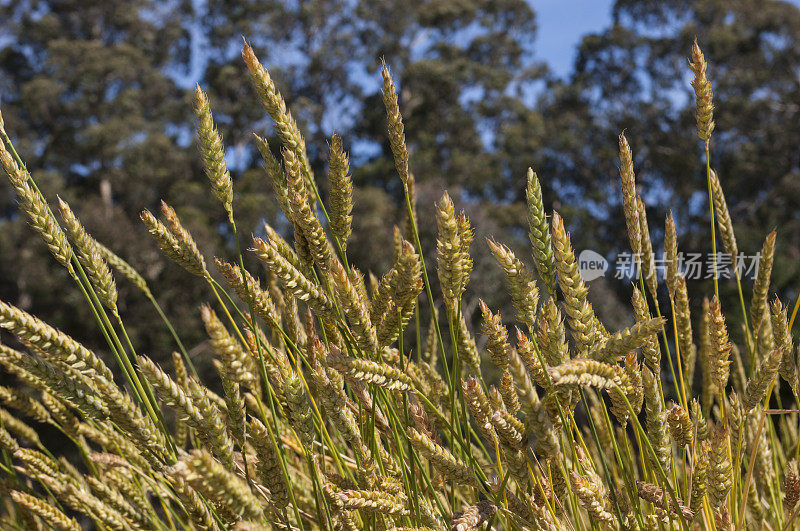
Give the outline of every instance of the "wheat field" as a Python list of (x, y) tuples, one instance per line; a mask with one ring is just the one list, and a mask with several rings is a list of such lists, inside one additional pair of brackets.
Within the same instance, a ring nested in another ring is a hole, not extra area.
[[(346, 529), (392, 530), (549, 529), (795, 529), (800, 497), (798, 465), (798, 358), (791, 332), (797, 309), (769, 295), (776, 232), (766, 235), (753, 285), (733, 270), (739, 298), (726, 309), (720, 301), (717, 275), (713, 293), (690, 295), (700, 309), (691, 314), (687, 280), (678, 266), (678, 237), (672, 216), (665, 221), (664, 274), (659, 275), (643, 199), (637, 188), (632, 151), (624, 135), (619, 136), (621, 212), (639, 270), (630, 292), (635, 325), (609, 332), (592, 308), (564, 219), (544, 206), (538, 176), (530, 170), (525, 181), (531, 255), (522, 259), (499, 241), (474, 241), (470, 222), (445, 192), (435, 205), (417, 205), (397, 92), (385, 64), (381, 73), (389, 141), (404, 199), (404, 217), (396, 226), (391, 268), (382, 275), (361, 272), (347, 261), (354, 197), (348, 157), (338, 136), (330, 139), (327, 202), (321, 197), (302, 135), (284, 99), (249, 45), (241, 53), (252, 83), (281, 143), (278, 159), (265, 138), (253, 135), (276, 200), (292, 230), (285, 237), (267, 224), (252, 241), (242, 239), (233, 208), (234, 187), (207, 95), (198, 87), (194, 96), (198, 140), (210, 191), (226, 214), (237, 252), (229, 256), (204, 257), (172, 206), (162, 202), (159, 212), (142, 211), (140, 218), (164, 255), (207, 284), (208, 302), (198, 310), (214, 351), (215, 380), (201, 383), (186, 349), (142, 275), (87, 232), (65, 200), (43, 197), (0, 120), (0, 161), (17, 196), (19, 210), (73, 280), (96, 319), (98, 335), (107, 342), (110, 363), (63, 332), (12, 305), (0, 301), (0, 324), (14, 339), (0, 346), (0, 362), (11, 384), (0, 388), (0, 481), (3, 527), (11, 529)], [(709, 158), (714, 129), (713, 93), (703, 54), (695, 42), (690, 58), (698, 135), (704, 154), (712, 254), (740, 255), (721, 182)], [(117, 281), (132, 283), (153, 305), (153, 327), (167, 327), (176, 343), (171, 362), (162, 367), (135, 350), (118, 304)], [(473, 266), (470, 247), (487, 244), (505, 278), (516, 315), (504, 317), (481, 302), (481, 329), (473, 330), (461, 304)], [(417, 209), (433, 207), (438, 225), (435, 264), (426, 264), (417, 227)], [(47, 448), (36, 429), (55, 427), (75, 448)], [(262, 261), (261, 276), (244, 268), (249, 255)]]

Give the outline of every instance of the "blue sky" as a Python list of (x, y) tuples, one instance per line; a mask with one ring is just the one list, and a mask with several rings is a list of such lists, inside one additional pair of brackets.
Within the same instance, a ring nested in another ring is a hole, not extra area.
[(535, 51), (539, 57), (547, 62), (555, 74), (563, 77), (570, 73), (576, 54), (576, 50), (582, 36), (588, 33), (599, 32), (611, 25), (611, 12), (614, 0), (527, 0), (536, 13), (538, 26)]
[[(538, 26), (536, 42), (536, 52), (539, 58), (545, 60), (556, 75), (563, 77), (570, 73), (576, 56), (577, 46), (584, 34), (600, 32), (611, 25), (611, 13), (614, 0), (527, 0), (536, 13)], [(800, 7), (800, 0), (787, 0), (787, 1)]]

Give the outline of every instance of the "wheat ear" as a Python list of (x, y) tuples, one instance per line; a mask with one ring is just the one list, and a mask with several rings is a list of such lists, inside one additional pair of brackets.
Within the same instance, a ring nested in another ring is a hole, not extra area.
[(394, 157), (395, 165), (397, 171), (403, 183), (407, 184), (409, 173), (409, 155), (405, 142), (405, 138), (403, 120), (400, 112), (397, 92), (387, 66), (383, 61), (381, 70), (382, 78), (382, 87), (383, 101), (387, 113), (388, 131), (391, 149)]
[(39, 517), (46, 523), (54, 528), (66, 531), (79, 531), (82, 529), (78, 522), (73, 518), (69, 517), (61, 511), (46, 501), (26, 493), (18, 491), (11, 491), (11, 496), (14, 502), (25, 508), (29, 512)]
[(32, 185), (32, 177), (25, 167), (20, 167), (6, 148), (5, 144), (0, 140), (0, 164), (8, 176), (19, 202), (19, 208), (27, 217), (31, 226), (39, 233), (50, 251), (59, 263), (70, 271), (73, 271), (70, 262), (72, 255), (72, 249), (64, 232), (41, 194)]
[(536, 173), (529, 167), (527, 177), (526, 195), (528, 211), (529, 238), (531, 242), (534, 261), (539, 274), (551, 295), (555, 294), (556, 281), (555, 262), (553, 253), (550, 229), (544, 208), (541, 187)]
[(148, 210), (144, 210), (140, 216), (143, 222), (166, 255), (192, 274), (205, 278), (209, 277), (205, 262), (190, 234), (182, 226), (174, 210), (162, 200), (161, 207), (162, 214), (165, 218), (167, 225), (157, 220)]
[(713, 118), (713, 91), (711, 85), (706, 76), (707, 63), (701, 50), (695, 39), (692, 50), (692, 58), (689, 65), (694, 74), (694, 77), (691, 83), (695, 93), (696, 101), (696, 114), (697, 134), (703, 141), (708, 141), (715, 126)]
[(519, 320), (527, 326), (529, 330), (534, 330), (537, 309), (539, 297), (538, 289), (535, 282), (525, 266), (514, 254), (509, 248), (490, 239), (487, 240), (488, 245), (506, 276), (514, 306), (517, 312)]
[(352, 177), (349, 173), (350, 169), (348, 156), (343, 147), (341, 137), (334, 134), (331, 139), (329, 165), (330, 197), (330, 227), (333, 234), (341, 246), (344, 252), (347, 248), (347, 241), (351, 233), (353, 201)]
[(636, 200), (636, 186), (632, 158), (632, 151), (624, 133), (619, 135), (620, 176), (622, 185), (623, 213), (624, 212), (629, 239), (633, 253), (638, 256), (641, 252), (641, 227), (638, 219), (639, 213)]
[(225, 150), (222, 139), (214, 123), (207, 94), (197, 85), (195, 91), (195, 99), (194, 106), (195, 114), (198, 120), (197, 131), (201, 154), (206, 173), (210, 181), (213, 194), (223, 205), (229, 216), (232, 216), (232, 207), (233, 193), (232, 180), (225, 161)]
[(72, 241), (79, 252), (78, 257), (81, 263), (86, 270), (92, 285), (96, 291), (98, 297), (104, 306), (113, 312), (117, 314), (117, 299), (118, 295), (115, 282), (109, 266), (104, 257), (97, 247), (95, 243), (66, 202), (58, 197), (61, 217)]
[(739, 252), (733, 228), (732, 221), (720, 180), (716, 171), (711, 170), (709, 175), (712, 189), (712, 194), (715, 208), (714, 212), (719, 229), (725, 251), (729, 254), (732, 259), (736, 260)]
[(245, 482), (223, 467), (211, 454), (204, 450), (195, 450), (189, 455), (182, 459), (175, 467), (176, 471), (184, 477), (189, 484), (209, 499), (213, 499), (225, 505), (236, 514), (246, 518), (259, 519), (263, 514), (262, 504), (254, 496)]

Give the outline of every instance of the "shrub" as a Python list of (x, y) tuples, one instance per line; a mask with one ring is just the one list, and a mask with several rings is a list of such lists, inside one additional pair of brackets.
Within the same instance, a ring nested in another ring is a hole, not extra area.
[[(767, 303), (775, 232), (767, 236), (748, 309), (736, 271), (740, 308), (729, 309), (742, 320), (733, 325), (723, 313), (716, 286), (693, 327), (685, 279), (678, 267), (677, 235), (671, 216), (665, 226), (665, 278), (659, 279), (642, 198), (637, 194), (631, 150), (623, 134), (619, 139), (623, 214), (640, 275), (631, 295), (636, 324), (611, 334), (595, 316), (562, 217), (546, 214), (536, 174), (528, 173), (527, 192), (534, 271), (502, 243), (487, 242), (505, 276), (519, 327), (509, 331), (500, 315), (481, 303), (483, 348), (479, 347), (460, 306), (471, 272), (472, 227), (445, 192), (436, 206), (438, 233), (436, 270), (443, 304), (437, 310), (417, 231), (414, 186), (395, 87), (385, 65), (382, 72), (389, 139), (406, 200), (404, 230), (396, 229), (391, 269), (379, 279), (361, 273), (346, 260), (353, 205), (348, 158), (338, 137), (331, 139), (329, 205), (322, 202), (306, 154), (304, 140), (281, 95), (249, 46), (242, 52), (254, 86), (281, 139), (283, 160), (277, 160), (264, 138), (254, 137), (278, 202), (294, 231), (291, 244), (270, 226), (243, 251), (233, 208), (233, 184), (205, 93), (196, 90), (199, 144), (211, 190), (227, 213), (237, 252), (231, 260), (203, 257), (173, 208), (163, 202), (159, 216), (145, 210), (140, 217), (166, 256), (207, 283), (214, 304), (199, 309), (215, 355), (218, 380), (201, 384), (186, 350), (141, 275), (88, 233), (64, 200), (52, 210), (2, 129), (0, 160), (18, 197), (20, 209), (86, 298), (124, 382), (121, 386), (102, 358), (59, 330), (7, 303), (0, 303), (0, 325), (17, 338), (20, 349), (0, 345), (0, 363), (18, 384), (0, 390), (0, 440), (7, 523), (79, 530), (78, 517), (109, 529), (191, 528), (472, 529), (486, 525), (498, 528), (724, 528), (763, 521), (788, 528), (798, 515), (797, 411), (784, 409), (775, 390), (781, 377), (797, 397), (798, 373), (787, 308), (777, 299)], [(116, 279), (132, 282), (152, 303), (177, 342), (171, 372), (135, 352), (117, 302)], [(725, 254), (739, 254), (719, 177), (707, 166), (712, 248), (717, 261), (717, 229)], [(695, 43), (691, 65), (697, 97), (697, 126), (707, 154), (713, 130), (713, 97), (702, 54)], [(40, 428), (52, 424), (76, 446), (78, 462), (54, 456), (27, 422)], [(255, 254), (267, 267), (263, 280), (245, 270), (243, 252)], [(728, 331), (742, 329), (743, 345), (733, 344)], [(423, 311), (434, 315), (426, 332), (420, 329)]]

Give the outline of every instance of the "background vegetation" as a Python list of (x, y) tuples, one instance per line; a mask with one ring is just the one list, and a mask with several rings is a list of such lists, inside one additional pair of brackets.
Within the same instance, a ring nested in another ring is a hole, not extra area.
[[(155, 208), (160, 197), (173, 204), (204, 250), (233, 244), (222, 215), (203, 188), (190, 101), (195, 80), (209, 92), (236, 184), (240, 230), (259, 234), (262, 220), (283, 231), (289, 227), (276, 208), (249, 136), (254, 130), (276, 141), (238, 62), (242, 35), (246, 35), (272, 72), (307, 137), (312, 166), (321, 175), (326, 167), (327, 140), (335, 129), (345, 141), (354, 173), (356, 230), (348, 252), (362, 271), (382, 272), (390, 264), (383, 250), (391, 243), (391, 218), (403, 222), (395, 208), (402, 193), (393, 176), (377, 80), (378, 59), (385, 57), (399, 84), (419, 203), (430, 206), (446, 185), (478, 226), (475, 280), (464, 310), (475, 316), (478, 296), (497, 309), (505, 303), (483, 236), (492, 235), (507, 243), (525, 244), (524, 185), (526, 167), (534, 166), (542, 182), (545, 203), (559, 209), (569, 221), (576, 249), (593, 248), (611, 257), (627, 248), (625, 230), (618, 222), (616, 134), (628, 130), (650, 219), (664, 219), (671, 204), (685, 251), (709, 252), (707, 210), (698, 191), (704, 181), (701, 147), (687, 134), (694, 120), (686, 59), (689, 42), (697, 35), (709, 57), (724, 141), (712, 143), (712, 157), (724, 181), (741, 250), (751, 254), (759, 250), (765, 226), (779, 229), (773, 285), (791, 301), (800, 282), (798, 229), (800, 110), (800, 11), (790, 3), (715, 0), (647, 2), (619, 0), (614, 6), (612, 27), (582, 39), (571, 77), (559, 80), (534, 59), (536, 15), (524, 0), (360, 2), (330, 0), (301, 2), (251, 1), (35, 1), (20, 2), (1, 2), (0, 91), (7, 128), (47, 196), (67, 199), (91, 231), (143, 272), (189, 346), (202, 342), (199, 312), (202, 286), (162, 260), (137, 219), (141, 207)], [(93, 346), (100, 346), (88, 315), (41, 243), (31, 237), (15, 210), (13, 196), (5, 186), (0, 193), (0, 248), (20, 250), (0, 255), (0, 297), (65, 328)], [(597, 311), (613, 328), (633, 319), (607, 292), (627, 293), (625, 285), (599, 280), (592, 283)], [(150, 304), (123, 286), (120, 301), (132, 324), (147, 322)], [(131, 334), (158, 357), (168, 352), (170, 339), (166, 331), (132, 329)], [(424, 246), (431, 250), (435, 224), (429, 207), (421, 210)], [(661, 248), (662, 226), (651, 222), (655, 248)], [(735, 296), (735, 283), (722, 284), (723, 297)]]
[[(796, 275), (796, 143), (790, 125), (796, 110), (795, 8), (784, 3), (616, 2), (612, 28), (582, 41), (572, 77), (560, 80), (534, 61), (535, 18), (527, 3), (489, 2), (352, 3), (137, 3), (31, 2), (5, 5), (7, 46), (0, 57), (9, 122), (0, 121), (0, 162), (12, 185), (0, 237), (12, 252), (3, 253), (0, 327), (17, 339), (0, 344), (0, 362), (14, 379), (0, 390), (1, 403), (37, 423), (37, 430), (0, 407), (0, 490), (9, 528), (82, 528), (76, 519), (109, 529), (439, 529), (516, 528), (731, 529), (767, 519), (775, 529), (790, 529), (800, 513), (797, 410), (799, 357), (791, 333), (800, 303), (789, 307)], [(731, 214), (740, 230), (737, 249), (762, 257), (755, 282), (716, 280), (690, 289), (675, 266), (678, 250), (737, 254)], [(589, 295), (573, 251), (583, 248), (626, 254), (628, 245), (643, 260), (637, 286), (598, 279)], [(292, 113), (249, 44), (238, 42), (240, 32), (253, 37), (289, 98)], [(684, 57), (694, 34), (708, 43), (715, 100), (697, 40), (688, 66)], [(653, 273), (654, 247), (673, 264), (659, 281)], [(95, 235), (133, 263), (144, 276), (85, 232), (68, 201)], [(25, 311), (42, 316), (97, 349), (96, 353)], [(384, 55), (399, 74), (400, 97), (387, 67), (375, 71)], [(190, 349), (188, 355), (152, 293), (155, 292)], [(240, 49), (257, 99), (250, 96), (237, 53)], [(66, 281), (75, 282), (92, 315), (80, 313), (80, 301)], [(137, 222), (136, 213), (173, 265), (167, 263)], [(118, 291), (110, 266), (133, 286)], [(494, 236), (534, 261), (534, 271)], [(66, 271), (50, 268), (46, 246)], [(33, 239), (20, 216), (44, 239)], [(631, 297), (632, 316), (619, 301)]]

